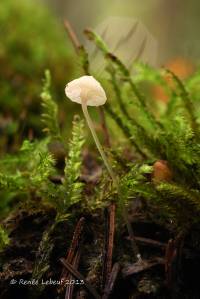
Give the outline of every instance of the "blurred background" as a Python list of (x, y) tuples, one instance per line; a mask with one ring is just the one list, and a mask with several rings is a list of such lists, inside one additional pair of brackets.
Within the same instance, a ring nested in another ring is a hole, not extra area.
[(43, 2), (50, 6), (57, 16), (61, 19), (67, 17), (73, 25), (80, 38), (83, 38), (82, 33), (83, 29), (88, 26), (95, 27), (105, 19), (111, 16), (125, 16), (140, 20), (156, 38), (159, 43), (158, 64), (162, 64), (173, 57), (178, 56), (188, 57), (191, 59), (199, 59), (200, 41), (198, 37), (198, 33), (200, 25), (199, 10), (200, 12), (200, 2), (197, 0), (186, 1), (188, 0), (146, 0), (142, 1), (136, 0), (81, 0), (43, 0)]
[(80, 108), (65, 100), (64, 89), (66, 82), (82, 74), (80, 66), (72, 46), (63, 27), (63, 19), (68, 18), (81, 42), (85, 43), (82, 32), (85, 27), (95, 28), (110, 16), (127, 17), (140, 21), (157, 41), (156, 66), (158, 68), (164, 65), (170, 68), (183, 78), (192, 73), (199, 62), (200, 40), (198, 36), (200, 25), (200, 20), (199, 16), (200, 6), (199, 0), (149, 0), (143, 1), (131, 0), (19, 0), (1, 0), (0, 11), (0, 131), (1, 138), (0, 152), (14, 151), (25, 137), (30, 139), (41, 135), (42, 127), (40, 120), (41, 109), (40, 104), (40, 93), (45, 69), (50, 69), (53, 83), (52, 90), (58, 104), (63, 109), (59, 109), (59, 115), (60, 123), (68, 133), (75, 108)]

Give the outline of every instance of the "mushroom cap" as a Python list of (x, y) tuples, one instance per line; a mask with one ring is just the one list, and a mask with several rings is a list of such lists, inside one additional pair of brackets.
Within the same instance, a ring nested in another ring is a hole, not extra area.
[(88, 106), (97, 106), (104, 105), (107, 99), (105, 92), (103, 88), (99, 82), (92, 76), (83, 76), (79, 78), (72, 81), (68, 83), (65, 89), (65, 93), (68, 98), (72, 101), (81, 104), (84, 100)]

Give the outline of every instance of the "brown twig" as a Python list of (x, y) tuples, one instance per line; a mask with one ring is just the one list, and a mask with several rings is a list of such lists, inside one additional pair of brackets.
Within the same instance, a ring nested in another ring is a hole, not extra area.
[[(84, 46), (79, 42), (78, 38), (69, 21), (65, 19), (64, 22), (64, 26), (67, 33), (72, 43), (77, 54), (77, 55), (81, 57), (83, 61), (82, 60), (82, 65), (85, 75), (89, 75), (89, 65), (88, 56)], [(108, 130), (106, 124), (105, 115), (104, 111), (102, 107), (99, 107), (99, 112), (101, 123), (102, 128), (104, 135), (105, 145), (109, 147), (110, 147), (110, 140)]]
[(107, 207), (104, 211), (104, 242), (103, 259), (102, 276), (102, 284), (101, 282), (102, 289), (104, 288), (106, 281), (106, 271), (107, 265), (106, 267), (107, 261), (107, 256), (108, 242), (109, 226), (109, 216), (108, 209)]
[(166, 249), (165, 258), (165, 267), (166, 283), (169, 288), (171, 286), (172, 278), (172, 265), (175, 258), (177, 254), (177, 250), (175, 245), (175, 241), (172, 239), (171, 238), (168, 242)]
[[(84, 217), (81, 217), (77, 224), (74, 232), (72, 241), (66, 257), (66, 260), (67, 262), (76, 266), (78, 265), (79, 260), (77, 255), (80, 254), (80, 241), (81, 239), (85, 221)], [(61, 275), (61, 280), (65, 281), (68, 277), (68, 273), (65, 268), (64, 268)], [(64, 285), (62, 285), (59, 290), (59, 292), (62, 292), (64, 288)]]
[(181, 254), (183, 250), (183, 242), (185, 234), (187, 230), (185, 229), (178, 234), (175, 239), (170, 239), (166, 247), (165, 256), (165, 267), (166, 283), (169, 289), (173, 283), (173, 274), (174, 268), (173, 266), (176, 260), (176, 265), (177, 263)]
[(63, 258), (60, 259), (61, 262), (64, 266), (72, 275), (74, 277), (79, 280), (84, 282), (83, 286), (87, 289), (90, 294), (96, 299), (101, 299), (101, 297), (97, 292), (95, 288), (88, 282), (84, 279), (86, 278), (70, 264)]
[(64, 26), (67, 33), (71, 41), (78, 56), (81, 58), (82, 62), (82, 67), (84, 71), (85, 75), (89, 75), (89, 66), (88, 55), (86, 51), (84, 46), (79, 42), (78, 38), (69, 21), (65, 19), (64, 22)]
[(137, 262), (122, 269), (122, 273), (125, 279), (128, 276), (142, 272), (158, 265), (164, 265), (165, 263), (164, 258), (158, 258), (160, 257), (149, 260), (143, 260), (141, 264), (141, 262)]
[(154, 240), (148, 238), (140, 237), (136, 237), (135, 235), (135, 240), (139, 243), (143, 245), (147, 245), (152, 247), (159, 248), (162, 250), (165, 250), (167, 245), (167, 244)]
[[(68, 284), (66, 288), (65, 297), (65, 299), (72, 299), (73, 295), (74, 287), (74, 285)], [(73, 261), (73, 265), (74, 269), (77, 269), (79, 264), (81, 252), (81, 249), (80, 246)], [(69, 278), (69, 281), (73, 278), (71, 274), (70, 273), (68, 280)]]
[(75, 50), (77, 53), (78, 54), (79, 54), (79, 50), (81, 47), (81, 45), (78, 39), (76, 34), (68, 20), (65, 19), (64, 22), (64, 28), (65, 28), (68, 35), (73, 45)]
[(112, 272), (110, 274), (109, 280), (108, 280), (104, 290), (104, 293), (102, 299), (108, 299), (112, 292), (117, 278), (118, 274), (120, 270), (120, 266), (119, 263), (115, 263), (112, 269)]
[(112, 267), (112, 263), (113, 249), (114, 241), (115, 223), (115, 210), (116, 208), (115, 203), (111, 203), (110, 207), (109, 208), (109, 230), (108, 245), (107, 262), (107, 277), (108, 279), (110, 272), (111, 274)]
[(83, 230), (85, 221), (85, 218), (83, 217), (81, 217), (76, 226), (73, 236), (72, 242), (68, 252), (66, 260), (67, 260), (67, 262), (71, 263), (73, 259), (75, 254), (75, 250), (77, 249), (80, 239), (82, 235)]
[(108, 282), (109, 278), (112, 268), (112, 264), (113, 248), (114, 241), (115, 221), (115, 209), (116, 207), (114, 203), (111, 203), (110, 208), (105, 210), (105, 232), (104, 251), (103, 269), (102, 274), (102, 287), (105, 287), (105, 284)]

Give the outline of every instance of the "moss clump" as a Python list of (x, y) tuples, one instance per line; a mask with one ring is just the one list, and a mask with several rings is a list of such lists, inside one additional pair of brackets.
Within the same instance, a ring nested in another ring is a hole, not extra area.
[(19, 131), (27, 135), (29, 130), (33, 130), (35, 134), (40, 135), (41, 129), (37, 114), (40, 114), (39, 96), (41, 88), (41, 80), (45, 68), (50, 69), (53, 75), (54, 83), (54, 89), (58, 95), (60, 101), (63, 95), (63, 87), (66, 81), (72, 73), (74, 69), (74, 64), (72, 64), (71, 48), (67, 40), (62, 23), (58, 21), (52, 13), (48, 11), (47, 7), (34, 1), (18, 0), (20, 1), (10, 0), (3, 0), (0, 9), (0, 21), (1, 25), (0, 32), (0, 62), (1, 66), (0, 73), (0, 104), (1, 108), (0, 117), (0, 125), (3, 129), (3, 133), (11, 137)]

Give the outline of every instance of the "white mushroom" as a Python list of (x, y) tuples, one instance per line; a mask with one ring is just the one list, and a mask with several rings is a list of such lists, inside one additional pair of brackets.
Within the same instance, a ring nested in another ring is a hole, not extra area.
[[(91, 131), (93, 137), (100, 154), (111, 177), (118, 190), (118, 184), (112, 169), (108, 161), (101, 145), (94, 129), (94, 126), (87, 109), (87, 106), (97, 106), (104, 105), (107, 99), (104, 89), (101, 85), (94, 77), (90, 76), (83, 76), (68, 83), (65, 89), (66, 96), (72, 101), (81, 104), (84, 116), (85, 116), (88, 126)], [(124, 217), (131, 240), (134, 252), (139, 263), (143, 261), (140, 254), (136, 243), (135, 243), (133, 231), (130, 223), (128, 217), (125, 207), (123, 210)]]
[(92, 120), (89, 115), (88, 111), (87, 106), (97, 106), (104, 105), (107, 99), (105, 92), (103, 88), (99, 82), (92, 76), (83, 76), (78, 79), (76, 79), (68, 83), (65, 89), (65, 93), (68, 98), (72, 101), (81, 104), (83, 112), (89, 128), (91, 132), (94, 139), (96, 145), (102, 158), (109, 173), (114, 183), (116, 183), (115, 175), (114, 174), (110, 165), (109, 164), (105, 154), (98, 138), (96, 134)]
[(68, 98), (72, 101), (81, 104), (86, 101), (88, 107), (89, 106), (97, 106), (104, 105), (107, 99), (106, 96), (105, 92), (100, 83), (92, 76), (83, 76), (78, 79), (76, 79), (68, 83), (65, 89), (65, 92)]

